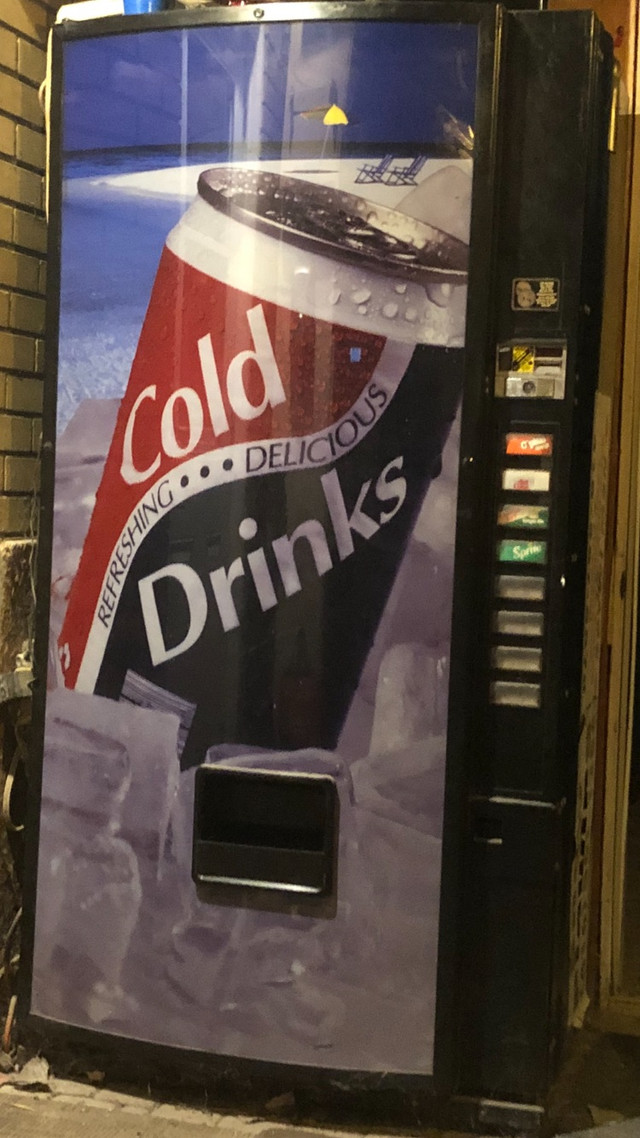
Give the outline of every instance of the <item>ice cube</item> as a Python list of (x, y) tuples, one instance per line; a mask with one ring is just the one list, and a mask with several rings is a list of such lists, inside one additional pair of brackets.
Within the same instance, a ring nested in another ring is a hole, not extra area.
[[(170, 812), (176, 793), (179, 773), (178, 750), (179, 719), (176, 714), (118, 703), (96, 696), (63, 689), (51, 693), (48, 698), (43, 781), (43, 796), (53, 802), (67, 802), (82, 811), (100, 812), (101, 819), (118, 828), (134, 846), (152, 850), (156, 862), (160, 857), (166, 835)], [(107, 791), (114, 779), (124, 754), (127, 766), (127, 785), (108, 795)], [(93, 750), (88, 744), (94, 740)]]
[(137, 1014), (137, 997), (126, 992), (123, 973), (140, 915), (144, 887), (150, 897), (160, 855), (163, 850), (179, 771), (177, 748), (179, 720), (175, 715), (138, 708), (63, 689), (49, 692), (45, 736), (34, 973), (38, 977), (35, 1005), (41, 1013), (86, 1025), (126, 1020)]
[(443, 283), (431, 282), (426, 285), (427, 295), (430, 301), (440, 307), (446, 307), (452, 299), (453, 287), (450, 283)]
[(430, 486), (417, 520), (414, 531), (414, 539), (428, 545), (436, 554), (448, 557), (452, 563), (455, 546), (457, 507), (457, 485), (439, 478)]
[(396, 644), (385, 653), (380, 669), (371, 743), (371, 751), (384, 752), (402, 749), (412, 742), (425, 738), (431, 733), (433, 725), (437, 683), (436, 670), (437, 658), (423, 643)]

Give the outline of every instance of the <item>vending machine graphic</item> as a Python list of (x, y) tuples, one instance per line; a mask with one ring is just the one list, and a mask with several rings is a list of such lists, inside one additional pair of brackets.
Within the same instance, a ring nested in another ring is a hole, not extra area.
[[(348, 5), (214, 9), (59, 25), (54, 33), (53, 225), (36, 707), (38, 780), (32, 820), (29, 955), (23, 1004), (33, 1028), (199, 1053), (243, 1069), (261, 1061), (308, 1078), (327, 1072), (477, 1093), (539, 1101), (562, 1016), (562, 989), (519, 1046), (530, 1067), (515, 1086), (504, 1045), (540, 1000), (533, 989), (561, 977), (563, 870), (556, 854), (570, 823), (557, 748), (576, 729), (576, 695), (591, 406), (597, 375), (585, 368), (575, 402), (579, 354), (597, 343), (609, 46), (587, 14), (515, 13), (488, 5)], [(514, 890), (502, 877), (507, 860), (529, 912), (538, 914), (540, 933), (519, 959), (532, 987), (519, 1007), (507, 972), (491, 971), (513, 934), (488, 922)], [(487, 1046), (481, 1018), (499, 986), (505, 1039)], [(552, 95), (570, 52), (573, 77), (562, 107)], [(567, 657), (560, 710), (560, 629)], [(572, 578), (560, 569), (578, 551)]]

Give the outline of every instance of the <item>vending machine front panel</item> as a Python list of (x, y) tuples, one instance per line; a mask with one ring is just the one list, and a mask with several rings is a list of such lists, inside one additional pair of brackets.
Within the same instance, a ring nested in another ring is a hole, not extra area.
[(269, 21), (220, 12), (175, 26), (163, 19), (64, 32), (55, 46), (59, 94), (59, 322), (56, 399), (48, 424), (55, 453), (40, 822), (30, 1011), (34, 1017), (113, 1036), (213, 1054), (299, 1065), (429, 1076), (433, 1066), (453, 584), (474, 161), (488, 131), (476, 121), (479, 74), (491, 105), (495, 13), (482, 10), (485, 61), (481, 60), (478, 10), (434, 9), (434, 18), (366, 19), (285, 19), (276, 7)]

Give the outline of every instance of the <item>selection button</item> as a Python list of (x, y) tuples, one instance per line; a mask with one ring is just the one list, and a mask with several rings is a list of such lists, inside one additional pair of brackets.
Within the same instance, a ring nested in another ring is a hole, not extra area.
[(502, 489), (523, 492), (548, 492), (550, 485), (550, 472), (544, 470), (509, 468), (505, 468), (502, 474)]
[(499, 525), (504, 527), (538, 529), (547, 528), (549, 523), (549, 508), (545, 506), (527, 505), (518, 505), (514, 503), (506, 503), (500, 506), (497, 519)]
[(498, 645), (492, 651), (492, 665), (499, 670), (537, 672), (542, 672), (542, 649), (523, 646), (514, 646)]
[(553, 435), (544, 433), (507, 433), (505, 440), (505, 452), (509, 455), (518, 455), (527, 456), (531, 455), (548, 456), (553, 453)]
[(491, 684), (490, 694), (492, 703), (499, 705), (515, 706), (526, 708), (539, 708), (541, 703), (541, 689), (540, 684), (497, 681)]
[(543, 601), (545, 596), (546, 584), (544, 577), (540, 576), (526, 576), (504, 575), (500, 574), (495, 579), (495, 592), (497, 597), (504, 600), (525, 601)]
[(495, 632), (503, 635), (533, 637), (542, 637), (544, 629), (544, 617), (542, 612), (506, 610), (500, 610), (494, 613), (493, 627)]
[(499, 541), (497, 547), (498, 561), (503, 562), (510, 562), (526, 564), (545, 564), (547, 559), (547, 543), (540, 541), (520, 541), (508, 539)]

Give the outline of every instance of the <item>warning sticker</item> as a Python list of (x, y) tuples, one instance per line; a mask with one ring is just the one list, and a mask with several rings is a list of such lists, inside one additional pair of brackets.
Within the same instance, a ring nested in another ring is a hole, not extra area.
[(511, 370), (520, 373), (533, 373), (535, 365), (535, 351), (533, 347), (529, 346), (514, 345), (511, 349)]

